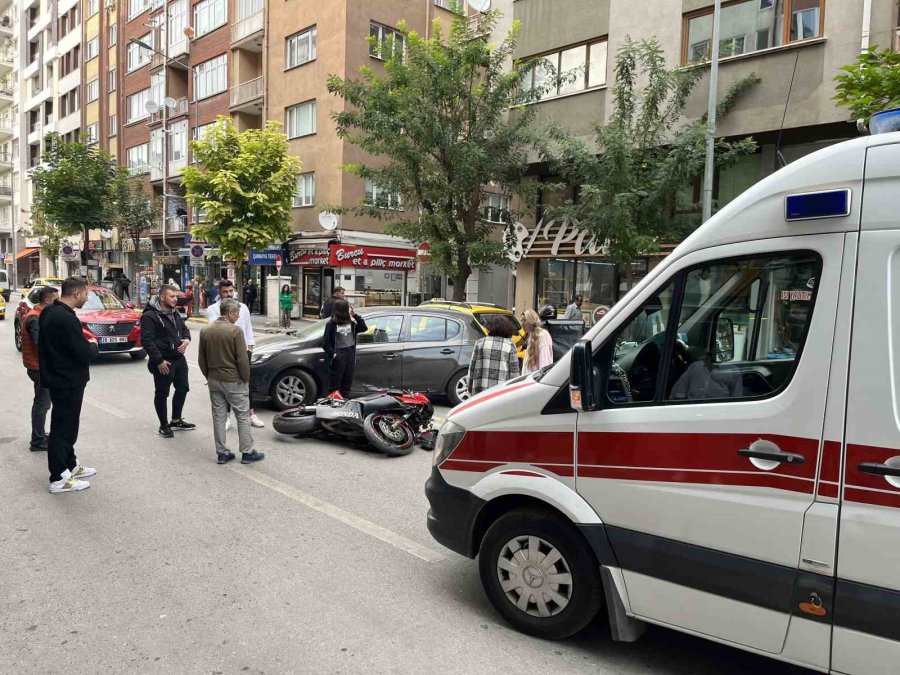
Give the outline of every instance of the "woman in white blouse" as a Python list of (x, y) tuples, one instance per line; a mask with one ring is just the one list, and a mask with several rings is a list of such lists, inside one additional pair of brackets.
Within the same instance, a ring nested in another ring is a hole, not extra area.
[(529, 309), (524, 312), (523, 319), (523, 326), (527, 336), (527, 347), (522, 370), (523, 374), (535, 372), (553, 363), (553, 348), (552, 339), (548, 331), (543, 328), (541, 320), (536, 311)]

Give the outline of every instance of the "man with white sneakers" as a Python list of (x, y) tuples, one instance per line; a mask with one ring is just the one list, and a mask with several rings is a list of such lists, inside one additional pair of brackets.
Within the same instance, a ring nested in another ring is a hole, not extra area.
[(60, 298), (42, 311), (39, 318), (39, 336), (38, 349), (41, 384), (49, 389), (52, 404), (51, 423), (48, 445), (48, 463), (50, 474), (49, 492), (54, 494), (84, 490), (91, 484), (83, 479), (95, 475), (97, 470), (82, 465), (76, 458), (74, 446), (77, 440), (85, 387), (90, 378), (89, 365), (99, 352), (96, 340), (86, 341), (82, 331), (82, 325), (74, 310), (83, 307), (89, 298), (87, 284), (81, 278), (71, 277), (62, 282)]
[[(220, 319), (221, 315), (220, 305), (221, 301), (227, 299), (235, 299), (236, 291), (233, 281), (226, 279), (218, 281), (218, 300), (206, 308), (206, 316), (210, 324)], [(240, 305), (240, 316), (234, 324), (243, 331), (249, 358), (255, 345), (255, 339), (252, 327), (249, 308), (242, 302), (238, 301)], [(250, 426), (259, 428), (265, 426), (262, 420), (256, 415), (255, 410), (250, 408)], [(232, 427), (232, 414), (229, 406), (226, 422), (226, 431)]]

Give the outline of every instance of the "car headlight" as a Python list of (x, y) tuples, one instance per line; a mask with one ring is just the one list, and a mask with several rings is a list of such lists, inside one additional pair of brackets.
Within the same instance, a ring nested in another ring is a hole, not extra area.
[(273, 357), (277, 352), (270, 352), (251, 352), (251, 356), (250, 360), (251, 364), (258, 364), (263, 363), (267, 361)]
[(454, 422), (448, 421), (441, 426), (437, 437), (433, 454), (433, 461), (434, 465), (438, 465), (452, 453), (458, 446), (462, 440), (466, 432), (464, 428)]

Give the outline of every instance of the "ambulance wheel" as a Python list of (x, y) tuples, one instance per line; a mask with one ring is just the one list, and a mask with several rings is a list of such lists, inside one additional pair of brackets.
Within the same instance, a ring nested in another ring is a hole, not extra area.
[(579, 533), (568, 521), (539, 510), (521, 509), (504, 514), (493, 523), (482, 540), (479, 555), (479, 569), (482, 583), (489, 600), (506, 621), (519, 631), (540, 638), (558, 640), (573, 636), (587, 626), (596, 616), (602, 605), (602, 587), (596, 557)]

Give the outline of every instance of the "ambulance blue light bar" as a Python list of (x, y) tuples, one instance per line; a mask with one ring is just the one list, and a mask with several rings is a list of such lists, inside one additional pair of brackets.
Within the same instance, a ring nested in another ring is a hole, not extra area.
[(785, 202), (785, 220), (792, 221), (838, 217), (845, 217), (850, 214), (851, 202), (851, 189), (846, 189), (834, 190), (787, 195)]

